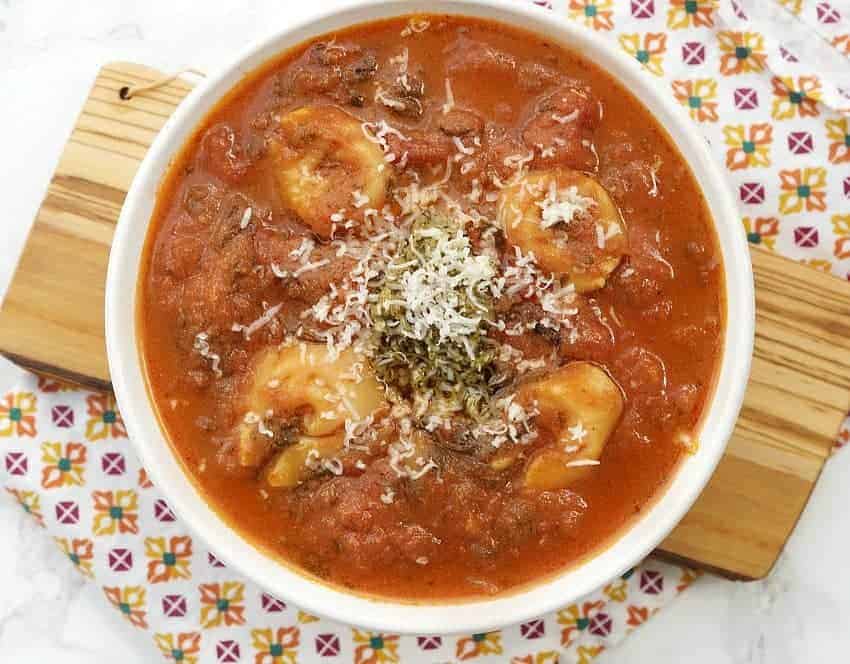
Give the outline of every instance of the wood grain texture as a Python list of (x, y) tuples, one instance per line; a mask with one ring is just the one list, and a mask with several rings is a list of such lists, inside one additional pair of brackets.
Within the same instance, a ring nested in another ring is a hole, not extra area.
[[(699, 501), (661, 547), (660, 553), (738, 578), (761, 578), (769, 572), (801, 513), (832, 446), (839, 427), (850, 406), (850, 284), (756, 248), (752, 253), (756, 278), (757, 324), (755, 355), (744, 407), (726, 454)], [(154, 136), (191, 87), (181, 80), (126, 101), (118, 98), (121, 87), (160, 79), (161, 73), (135, 64), (110, 64), (100, 72), (59, 163), (0, 314), (0, 351), (21, 365), (95, 387), (109, 387), (103, 330), (103, 297), (108, 253), (113, 231), (127, 188)]]

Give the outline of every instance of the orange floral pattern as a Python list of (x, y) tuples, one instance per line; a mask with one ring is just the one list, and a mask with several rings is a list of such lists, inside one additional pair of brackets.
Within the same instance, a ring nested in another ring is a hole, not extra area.
[(0, 437), (16, 436), (21, 437), (35, 437), (37, 433), (35, 413), (36, 415), (37, 398), (33, 392), (9, 392), (0, 401)]
[(697, 79), (695, 80), (673, 80), (672, 87), (675, 97), (680, 104), (687, 108), (692, 119), (701, 122), (714, 122), (718, 121), (717, 106), (717, 82), (711, 79)]
[(245, 624), (245, 610), (244, 603), (245, 599), (244, 584), (239, 582), (231, 581), (230, 582), (203, 584), (199, 586), (201, 605), (201, 626), (206, 629), (223, 625), (229, 626)]
[(500, 633), (496, 632), (489, 633), (481, 633), (461, 638), (457, 642), (455, 656), (462, 661), (485, 655), (499, 655), (503, 652)]
[(58, 442), (46, 442), (41, 445), (43, 466), (41, 485), (46, 489), (73, 485), (84, 486), (84, 471), (87, 454), (87, 450), (84, 444), (71, 442), (64, 445)]
[(657, 76), (663, 76), (663, 56), (666, 51), (667, 35), (663, 33), (648, 33), (642, 36), (637, 33), (620, 35), (619, 42), (622, 48), (644, 66), (644, 68)]
[(113, 535), (117, 533), (138, 533), (138, 501), (137, 494), (131, 490), (121, 490), (117, 491), (93, 491), (94, 511), (93, 534), (98, 535)]
[(759, 33), (753, 32), (719, 31), (717, 37), (720, 50), (720, 73), (727, 76), (737, 74), (763, 71), (766, 67), (767, 58), (763, 36)]
[(93, 568), (92, 567), (94, 555), (93, 554), (93, 542), (88, 539), (71, 539), (56, 537), (54, 539), (62, 551), (83, 575), (89, 578), (94, 578)]
[(614, 26), (613, 21), (613, 0), (570, 0), (569, 7), (569, 16), (574, 20), (580, 21), (586, 26), (595, 30), (612, 30)]
[(154, 583), (166, 582), (178, 578), (187, 579), (191, 578), (190, 567), (190, 561), (192, 553), (192, 539), (187, 536), (175, 536), (167, 540), (163, 537), (149, 537), (145, 539), (145, 554), (149, 559), (147, 569), (147, 578), (149, 582)]
[(770, 145), (772, 141), (772, 126), (767, 123), (755, 123), (748, 128), (743, 125), (727, 125), (723, 130), (726, 144), (729, 148), (726, 154), (726, 167), (731, 170), (736, 170), (751, 167), (765, 167), (770, 166)]
[(132, 625), (139, 628), (147, 628), (146, 613), (146, 590), (140, 586), (130, 586), (126, 587), (104, 587), (103, 589), (106, 596), (110, 603), (121, 612)]
[(269, 628), (251, 630), (252, 646), (258, 651), (255, 656), (255, 664), (296, 664), (297, 647), (300, 641), (300, 633), (298, 627), (283, 627), (276, 630)]
[(382, 664), (387, 663), (394, 664), (400, 662), (398, 650), (399, 637), (395, 635), (389, 635), (359, 630), (352, 629), (354, 647), (354, 664)]
[(670, 0), (670, 5), (667, 16), (667, 26), (674, 30), (697, 27), (714, 27), (714, 14), (718, 4), (718, 0)]
[(172, 634), (170, 633), (158, 633), (154, 635), (154, 641), (166, 660), (179, 664), (195, 664), (199, 661), (200, 645), (201, 635), (197, 632)]
[(87, 414), (89, 418), (86, 425), (86, 438), (90, 441), (102, 440), (108, 437), (117, 438), (127, 437), (126, 430), (122, 419), (118, 411), (113, 393), (99, 393), (90, 395), (87, 399)]
[(772, 105), (771, 114), (774, 119), (783, 120), (798, 117), (814, 117), (819, 115), (818, 105), (821, 95), (821, 82), (816, 76), (801, 76), (795, 80), (791, 77), (773, 77), (772, 82), (774, 99)]
[(850, 162), (850, 119), (845, 118), (828, 119), (825, 124), (827, 137), (830, 140), (828, 158), (831, 163), (836, 164), (841, 164)]
[(826, 207), (826, 170), (820, 167), (789, 170), (783, 170), (778, 173), (781, 180), (779, 202), (780, 211), (784, 214), (792, 214), (802, 212), (824, 211)]

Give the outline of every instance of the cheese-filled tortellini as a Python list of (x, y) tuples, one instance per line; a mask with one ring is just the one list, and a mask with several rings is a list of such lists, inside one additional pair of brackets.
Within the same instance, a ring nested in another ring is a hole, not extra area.
[(535, 423), (547, 444), (532, 455), (525, 469), (524, 480), (525, 486), (538, 490), (562, 489), (591, 471), (597, 465), (605, 444), (616, 427), (624, 407), (623, 395), (618, 385), (601, 367), (588, 362), (572, 362), (541, 379), (522, 385), (518, 391), (518, 401), (539, 410)]
[(283, 205), (293, 210), (320, 237), (328, 239), (333, 231), (334, 219), (361, 220), (366, 209), (380, 210), (384, 205), (390, 169), (379, 146), (367, 139), (362, 129), (360, 120), (333, 106), (304, 106), (283, 116), (269, 144), (269, 153), (273, 163), (278, 192)]
[(296, 421), (297, 437), (286, 446), (270, 464), (267, 479), (271, 486), (293, 486), (323, 467), (322, 460), (332, 457), (343, 449), (346, 419), (353, 422), (363, 420), (385, 405), (384, 392), (364, 358), (352, 349), (347, 349), (335, 357), (322, 344), (302, 344), (280, 349), (267, 349), (255, 359), (253, 378), (245, 397), (246, 415), (240, 426), (240, 462), (247, 466), (259, 466), (263, 458), (257, 451), (258, 444), (275, 435), (274, 424), (276, 420)]
[(616, 268), (627, 249), (626, 227), (618, 208), (606, 190), (593, 178), (583, 173), (566, 168), (529, 173), (518, 182), (502, 190), (499, 201), (499, 220), (504, 229), (508, 242), (526, 253), (532, 252), (540, 266), (548, 271), (570, 279), (578, 292), (589, 292), (603, 287), (609, 274)]

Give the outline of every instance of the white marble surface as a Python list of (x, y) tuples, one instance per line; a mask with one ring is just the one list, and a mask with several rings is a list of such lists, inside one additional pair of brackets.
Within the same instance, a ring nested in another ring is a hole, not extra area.
[[(330, 2), (207, 0), (202, 3), (185, 0), (0, 0), (0, 127), (3, 131), (0, 175), (0, 294), (4, 293), (28, 229), (65, 140), (99, 64), (124, 58), (172, 71), (189, 65), (209, 70), (256, 37)], [(680, 664), (804, 664), (848, 661), (850, 650), (850, 575), (846, 573), (850, 542), (850, 450), (830, 461), (784, 556), (773, 575), (764, 583), (738, 584), (710, 577), (703, 579), (615, 650), (597, 660), (611, 664)], [(10, 500), (0, 497), (0, 661), (18, 664), (106, 664), (119, 655), (124, 664), (158, 660), (150, 644), (107, 607), (100, 592), (80, 580), (55, 547)], [(15, 382), (16, 369), (0, 361), (0, 390)]]

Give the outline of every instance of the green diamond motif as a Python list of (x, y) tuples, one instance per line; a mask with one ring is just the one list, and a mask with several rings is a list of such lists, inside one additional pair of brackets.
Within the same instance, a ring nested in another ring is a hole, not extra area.
[(178, 649), (172, 649), (171, 654), (175, 662), (183, 661), (184, 657), (184, 653), (182, 650)]
[(644, 49), (641, 49), (636, 52), (635, 57), (640, 63), (645, 64), (650, 60), (648, 51)]
[(789, 93), (789, 99), (792, 104), (800, 104), (805, 97), (805, 93), (797, 91), (793, 91)]
[(274, 643), (270, 645), (269, 654), (274, 658), (281, 657), (283, 653), (283, 649), (281, 644), (277, 643)]
[(71, 470), (71, 461), (67, 458), (60, 458), (60, 459), (57, 465), (60, 471), (67, 472)]
[(484, 633), (478, 633), (473, 635), (472, 636), (473, 640), (477, 642), (480, 642), (486, 639), (486, 634)]
[(74, 553), (72, 553), (68, 554), (68, 556), (71, 561), (74, 565), (79, 565), (80, 561), (80, 559), (78, 555)]
[(698, 8), (698, 4), (697, 0), (687, 0), (684, 4), (685, 9), (686, 13), (691, 14), (695, 14)]
[(170, 552), (163, 553), (163, 561), (166, 566), (174, 566), (176, 563), (176, 557), (174, 553)]
[(762, 239), (760, 234), (756, 232), (751, 232), (747, 234), (747, 238), (749, 242), (756, 245), (761, 244)]
[(690, 96), (688, 99), (688, 104), (691, 109), (700, 109), (702, 101), (700, 96)]
[(106, 410), (103, 414), (102, 418), (104, 423), (110, 424), (115, 423), (117, 419), (117, 415), (115, 411), (111, 410)]
[(383, 638), (379, 636), (375, 636), (370, 639), (370, 647), (374, 650), (381, 650), (384, 646), (384, 642)]
[(22, 418), (22, 413), (21, 409), (17, 407), (14, 407), (9, 410), (9, 419), (14, 422), (19, 422)]
[(112, 506), (109, 511), (110, 518), (117, 520), (120, 520), (123, 516), (123, 508), (116, 506)]
[(219, 599), (216, 603), (216, 607), (219, 612), (226, 612), (229, 607), (229, 600), (225, 599)]
[(806, 198), (810, 196), (811, 190), (808, 185), (801, 185), (797, 187), (797, 192), (798, 196), (802, 198)]
[(577, 628), (581, 631), (585, 630), (589, 625), (590, 622), (588, 618), (582, 617), (577, 620), (576, 623)]
[(584, 11), (586, 17), (595, 17), (597, 13), (597, 7), (593, 5), (586, 5)]
[(119, 609), (122, 613), (126, 614), (130, 614), (131, 610), (131, 609), (128, 603), (123, 602), (119, 604)]
[(747, 154), (752, 154), (755, 150), (755, 144), (751, 141), (744, 141), (742, 144), (742, 150)]
[(751, 53), (751, 49), (747, 47), (741, 46), (735, 47), (735, 55), (738, 59), (742, 60), (747, 58)]
[(846, 147), (850, 147), (850, 134), (846, 134), (844, 137), (844, 144)]

